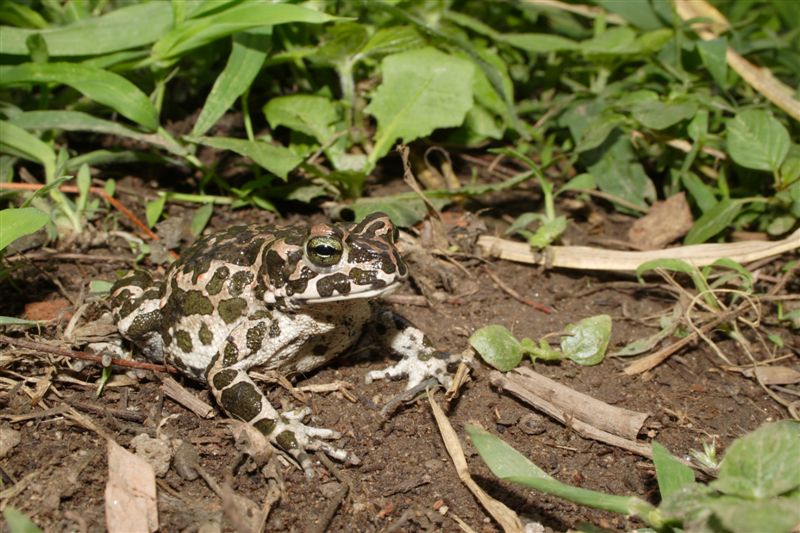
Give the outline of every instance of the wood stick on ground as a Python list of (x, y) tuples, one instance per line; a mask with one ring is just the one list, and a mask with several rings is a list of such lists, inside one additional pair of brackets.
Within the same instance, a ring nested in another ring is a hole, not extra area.
[[(777, 79), (768, 68), (755, 66), (735, 51), (732, 47), (728, 46), (726, 52), (726, 60), (729, 66), (735, 71), (752, 87), (796, 120), (800, 121), (800, 101), (794, 97), (795, 90)], [(729, 22), (719, 11), (705, 0), (675, 0), (674, 4), (676, 12), (683, 21), (694, 20), (692, 28), (702, 39), (707, 41), (715, 39), (730, 28)]]
[(87, 402), (77, 401), (66, 399), (67, 404), (78, 410), (87, 412), (98, 415), (106, 415), (136, 423), (142, 424), (146, 420), (147, 416), (142, 413), (124, 410), (122, 409), (114, 409), (91, 404)]
[[(103, 365), (105, 361), (103, 357), (95, 354), (84, 352), (62, 349), (53, 347), (46, 344), (0, 335), (0, 343), (4, 343), (8, 345), (70, 358), (91, 361)], [(132, 360), (111, 358), (109, 359), (110, 365), (169, 373), (178, 374), (179, 370), (173, 366), (141, 362)]]
[(429, 402), (445, 446), (461, 481), (473, 494), (483, 506), (500, 525), (506, 533), (523, 533), (523, 525), (515, 512), (499, 501), (488, 495), (472, 478), (469, 471), (463, 449), (457, 435), (449, 421), (429, 391), (428, 396)]
[(165, 395), (169, 397), (201, 418), (208, 419), (215, 417), (215, 409), (195, 396), (172, 378), (168, 376), (159, 376), (162, 384), (161, 388)]
[[(544, 412), (575, 431), (583, 437), (599, 441), (612, 446), (618, 447), (648, 458), (652, 458), (652, 453), (650, 445), (627, 438), (599, 429), (590, 423), (575, 417), (571, 408), (565, 409), (541, 397), (534, 391), (528, 388), (527, 381), (517, 373), (518, 369), (505, 375), (494, 370), (490, 375), (490, 382), (501, 390), (509, 392), (523, 401)], [(603, 404), (595, 399), (596, 405)], [(647, 414), (638, 414), (646, 418)], [(607, 408), (616, 409), (611, 406)]]
[(749, 241), (719, 244), (705, 244), (682, 246), (642, 252), (609, 250), (585, 246), (550, 246), (543, 252), (535, 252), (527, 243), (508, 240), (488, 235), (481, 236), (478, 240), (478, 245), (483, 251), (487, 255), (529, 264), (545, 264), (552, 267), (586, 270), (634, 271), (642, 264), (648, 261), (658, 259), (681, 259), (697, 267), (706, 266), (721, 258), (725, 258), (744, 263), (782, 254), (800, 248), (800, 229), (784, 239), (776, 241)]
[(544, 376), (527, 367), (519, 367), (505, 376), (520, 384), (540, 398), (544, 399), (556, 407), (571, 419), (579, 419), (597, 428), (628, 439), (635, 439), (641, 430), (644, 422), (651, 414), (638, 412), (610, 405), (586, 394), (582, 393)]

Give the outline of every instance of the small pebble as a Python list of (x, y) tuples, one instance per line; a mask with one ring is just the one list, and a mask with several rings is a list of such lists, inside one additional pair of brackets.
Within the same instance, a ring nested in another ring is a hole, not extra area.
[(538, 435), (542, 434), (546, 431), (545, 422), (543, 417), (534, 413), (528, 413), (521, 418), (518, 425), (523, 432), (529, 435)]
[(168, 470), (172, 459), (172, 447), (167, 439), (155, 439), (144, 433), (138, 435), (131, 440), (131, 446), (134, 447), (136, 455), (147, 461), (153, 468), (154, 472), (157, 477), (163, 477)]

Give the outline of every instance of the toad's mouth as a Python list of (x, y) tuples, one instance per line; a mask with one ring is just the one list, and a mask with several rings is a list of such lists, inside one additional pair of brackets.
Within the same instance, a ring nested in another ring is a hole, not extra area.
[(390, 284), (382, 287), (372, 288), (346, 294), (337, 294), (325, 297), (313, 296), (297, 299), (300, 303), (307, 304), (325, 303), (348, 300), (363, 299), (368, 299), (388, 294), (398, 289), (401, 284), (400, 279)]

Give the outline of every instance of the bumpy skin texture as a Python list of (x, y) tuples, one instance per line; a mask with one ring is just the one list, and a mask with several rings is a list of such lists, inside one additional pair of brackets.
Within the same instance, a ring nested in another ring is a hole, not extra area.
[(198, 240), (171, 266), (164, 280), (158, 282), (145, 272), (137, 272), (117, 282), (112, 289), (112, 308), (120, 333), (140, 347), (148, 358), (173, 364), (190, 377), (207, 383), (218, 403), (230, 416), (253, 424), (275, 444), (296, 457), (308, 475), (312, 471), (306, 451), (320, 449), (340, 460), (356, 463), (358, 458), (319, 439), (339, 438), (335, 431), (302, 425), (306, 410), (279, 414), (246, 372), (252, 368), (280, 371), (285, 374), (307, 373), (346, 351), (366, 333), (402, 358), (395, 366), (368, 374), (368, 380), (408, 375), (410, 388), (432, 375), (445, 384), (449, 381), (444, 361), (421, 332), (399, 317), (368, 300), (394, 288), (407, 276), (407, 268), (394, 245), (396, 230), (387, 216), (377, 212), (347, 229), (331, 225), (277, 227), (272, 225), (235, 226)]

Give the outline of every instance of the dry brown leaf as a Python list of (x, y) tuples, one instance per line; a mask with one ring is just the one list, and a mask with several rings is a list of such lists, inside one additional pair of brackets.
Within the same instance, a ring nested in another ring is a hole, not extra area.
[(757, 376), (759, 381), (765, 385), (787, 385), (800, 383), (800, 371), (790, 367), (782, 366), (761, 366), (754, 369), (747, 369), (742, 373), (746, 376), (751, 378)]
[(635, 221), (628, 232), (630, 242), (640, 248), (650, 250), (659, 249), (683, 236), (691, 229), (693, 222), (691, 211), (683, 191), (663, 201), (658, 201), (653, 204), (647, 215)]
[(109, 533), (152, 533), (159, 529), (158, 519), (155, 476), (152, 468), (147, 462), (121, 447), (112, 440), (108, 440), (108, 479), (105, 491), (105, 506), (106, 526)]

